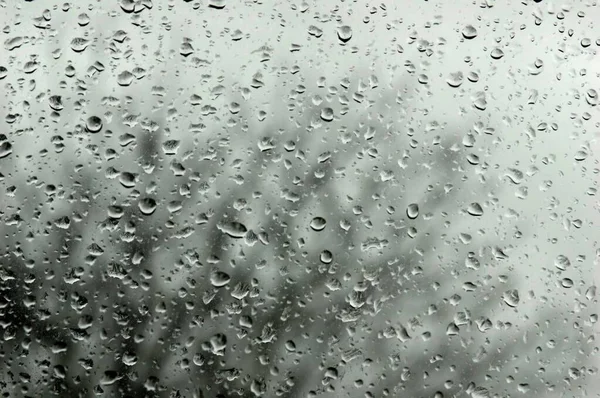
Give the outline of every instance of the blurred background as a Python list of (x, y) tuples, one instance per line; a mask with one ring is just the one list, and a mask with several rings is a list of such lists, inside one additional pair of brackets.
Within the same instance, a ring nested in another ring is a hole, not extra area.
[(597, 295), (600, 262), (598, 181), (600, 8), (596, 2), (390, 1), (230, 1), (139, 0), (56, 2), (0, 0), (3, 48), (0, 52), (1, 115), (0, 146), (0, 390), (5, 397), (455, 397), (598, 397)]

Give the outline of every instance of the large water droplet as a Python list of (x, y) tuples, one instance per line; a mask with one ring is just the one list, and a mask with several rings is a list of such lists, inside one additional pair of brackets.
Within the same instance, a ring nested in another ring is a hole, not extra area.
[(462, 30), (462, 34), (465, 39), (474, 39), (477, 35), (477, 31), (475, 27), (471, 25), (466, 25)]
[(157, 203), (155, 199), (147, 197), (142, 199), (138, 202), (138, 207), (142, 214), (148, 216), (154, 213), (157, 207)]
[(211, 273), (210, 280), (211, 284), (215, 287), (222, 287), (226, 285), (231, 281), (231, 277), (227, 273), (220, 271), (215, 271)]
[(499, 48), (494, 48), (491, 52), (490, 54), (492, 58), (496, 60), (500, 59), (504, 56), (504, 52)]
[(217, 9), (221, 9), (225, 8), (226, 4), (225, 0), (209, 0), (208, 5), (211, 8)]
[(468, 214), (472, 215), (473, 216), (482, 216), (484, 213), (482, 206), (478, 203), (476, 202), (474, 202), (470, 204), (467, 209)]
[(408, 218), (412, 220), (417, 218), (419, 214), (419, 205), (416, 203), (412, 203), (407, 206), (407, 208), (406, 213)]
[(243, 238), (248, 230), (246, 226), (240, 222), (232, 221), (228, 221), (224, 222), (217, 223), (217, 228), (224, 233), (228, 235), (233, 238)]
[(320, 217), (315, 217), (311, 220), (310, 224), (310, 228), (314, 230), (315, 231), (321, 231), (325, 228), (326, 224), (326, 220), (324, 218)]
[(53, 95), (49, 97), (49, 104), (50, 108), (58, 112), (62, 110), (63, 108), (62, 97), (59, 95)]
[(339, 39), (342, 43), (345, 43), (349, 41), (352, 37), (352, 31), (351, 27), (347, 25), (344, 25), (337, 28), (337, 35)]
[(503, 301), (509, 306), (513, 308), (517, 306), (520, 300), (518, 291), (515, 289), (511, 290), (509, 290), (504, 293), (502, 297)]
[(118, 85), (123, 86), (130, 86), (133, 81), (135, 77), (135, 75), (131, 72), (127, 70), (123, 71), (124, 72), (119, 73), (117, 77), (117, 81)]
[(447, 84), (452, 87), (455, 88), (459, 87), (463, 82), (464, 80), (464, 75), (463, 73), (459, 71), (459, 72), (450, 73), (447, 79), (446, 80)]
[(90, 116), (86, 121), (86, 130), (91, 133), (97, 133), (102, 129), (103, 125), (102, 120), (100, 117), (96, 116)]
[(78, 37), (76, 37), (71, 41), (70, 46), (73, 51), (78, 53), (82, 52), (87, 48), (90, 43), (90, 41), (84, 38)]
[(323, 121), (330, 122), (334, 119), (334, 113), (333, 109), (329, 107), (326, 107), (321, 110), (320, 116)]

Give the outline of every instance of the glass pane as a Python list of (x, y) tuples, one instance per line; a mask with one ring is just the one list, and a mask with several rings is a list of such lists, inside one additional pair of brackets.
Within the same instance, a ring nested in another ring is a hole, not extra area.
[(600, 203), (597, 194), (599, 175), (600, 8), (596, 1), (332, 1), (211, 0), (5, 1), (0, 1), (3, 48), (0, 54), (1, 113), (0, 148), (0, 335), (0, 389), (4, 397), (426, 397), (591, 397), (599, 391), (597, 343)]

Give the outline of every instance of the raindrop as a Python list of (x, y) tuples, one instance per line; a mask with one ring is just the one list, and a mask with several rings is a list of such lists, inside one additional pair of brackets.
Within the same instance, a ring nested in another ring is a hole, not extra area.
[(217, 9), (221, 9), (225, 8), (226, 4), (225, 0), (209, 0), (208, 5), (211, 8)]
[(142, 214), (146, 215), (147, 216), (152, 215), (155, 211), (157, 207), (157, 203), (155, 199), (147, 197), (142, 199), (138, 202), (138, 207)]
[(569, 278), (563, 278), (560, 283), (563, 288), (572, 288), (574, 284), (574, 282)]
[(132, 82), (134, 80), (135, 76), (134, 74), (127, 70), (124, 71), (118, 74), (117, 78), (117, 82), (119, 86), (129, 86)]
[(132, 188), (135, 186), (136, 182), (136, 175), (132, 173), (128, 172), (121, 172), (119, 176), (119, 181), (123, 187), (128, 188)]
[(333, 121), (334, 117), (334, 113), (333, 109), (329, 107), (326, 107), (321, 110), (320, 116), (323, 121), (329, 122)]
[(2, 66), (0, 66), (0, 80), (4, 79), (8, 74), (8, 71), (6, 67)]
[(490, 54), (492, 58), (496, 60), (500, 59), (504, 56), (504, 52), (499, 48), (494, 48), (491, 52)]
[(194, 52), (194, 49), (190, 41), (184, 41), (181, 45), (179, 51), (181, 56), (186, 57), (190, 55)]
[(87, 26), (90, 22), (90, 18), (87, 13), (82, 13), (78, 15), (77, 20), (79, 25), (83, 27), (83, 26)]
[(69, 229), (71, 222), (70, 218), (68, 216), (64, 216), (55, 220), (54, 225), (59, 228), (62, 229)]
[(294, 342), (295, 341), (289, 340), (285, 342), (285, 347), (288, 352), (292, 352), (296, 351), (296, 346)]
[(100, 117), (96, 116), (90, 116), (86, 121), (86, 130), (91, 133), (97, 133), (102, 129), (103, 125), (102, 120)]
[(330, 264), (333, 260), (333, 255), (331, 251), (327, 250), (323, 250), (320, 254), (320, 261), (325, 264)]
[(351, 27), (347, 25), (344, 25), (337, 28), (337, 35), (339, 39), (342, 43), (345, 43), (349, 41), (352, 37), (352, 31)]
[(467, 209), (468, 214), (472, 215), (473, 216), (482, 216), (484, 212), (482, 207), (479, 203), (475, 202), (474, 202), (470, 204)]
[(229, 221), (227, 222), (221, 222), (217, 224), (217, 228), (222, 232), (228, 235), (233, 238), (243, 238), (248, 230), (244, 224), (234, 221)]
[(56, 111), (61, 111), (63, 108), (62, 97), (59, 95), (54, 95), (49, 97), (49, 104), (50, 108)]
[(565, 271), (571, 264), (571, 263), (568, 257), (564, 255), (560, 254), (555, 258), (554, 265), (560, 270)]
[(465, 39), (474, 39), (477, 35), (477, 31), (475, 27), (471, 25), (466, 25), (462, 30), (462, 34)]
[(509, 306), (513, 308), (517, 306), (520, 300), (518, 291), (515, 289), (511, 290), (509, 290), (504, 293), (502, 297), (503, 301)]
[(215, 271), (211, 273), (210, 277), (210, 281), (213, 287), (222, 287), (228, 284), (231, 280), (231, 279), (230, 275), (224, 272), (220, 271)]
[(163, 152), (167, 155), (173, 155), (177, 154), (177, 152), (180, 146), (180, 141), (178, 140), (168, 140), (164, 142), (163, 142), (162, 146)]
[(4, 44), (6, 50), (11, 51), (22, 46), (24, 42), (24, 38), (20, 36), (18, 36), (11, 39), (6, 40)]
[(4, 143), (0, 144), (0, 159), (8, 157), (12, 152), (12, 144), (11, 144), (8, 142), (2, 142)]
[(408, 218), (412, 220), (417, 218), (419, 214), (419, 207), (417, 203), (412, 203), (408, 205), (406, 212)]
[(578, 151), (577, 151), (574, 157), (575, 160), (578, 161), (582, 161), (586, 159), (588, 155), (586, 151), (580, 150)]
[(463, 82), (464, 81), (464, 77), (463, 73), (459, 71), (460, 72), (450, 73), (450, 74), (446, 81), (448, 85), (454, 88), (456, 88), (460, 86)]
[(87, 48), (90, 43), (90, 41), (84, 38), (78, 37), (76, 38), (75, 38), (71, 41), (70, 46), (73, 51), (78, 53), (82, 52)]
[(325, 228), (326, 224), (326, 220), (324, 218), (320, 217), (315, 217), (311, 220), (310, 224), (310, 228), (314, 230), (315, 231), (321, 231)]

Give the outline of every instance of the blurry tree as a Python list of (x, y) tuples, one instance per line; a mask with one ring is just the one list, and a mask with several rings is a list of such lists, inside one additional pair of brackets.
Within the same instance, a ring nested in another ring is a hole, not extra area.
[[(516, 242), (505, 222), (489, 228), (497, 202), (494, 190), (500, 189), (484, 159), (467, 152), (477, 140), (493, 145), (479, 121), (469, 128), (410, 114), (405, 103), (419, 100), (419, 89), (401, 84), (381, 89), (375, 76), (343, 81), (341, 94), (331, 88), (326, 96), (339, 97), (339, 103), (306, 93), (299, 85), (287, 93), (275, 91), (271, 112), (261, 113), (242, 97), (232, 99), (224, 109), (202, 104), (194, 96), (178, 109), (161, 104), (162, 86), (152, 88), (159, 101), (154, 114), (134, 113), (135, 102), (105, 96), (97, 113), (72, 121), (55, 107), (49, 97), (54, 146), (29, 155), (25, 146), (2, 160), (3, 184), (11, 199), (2, 208), (4, 247), (2, 264), (3, 390), (25, 396), (246, 396), (393, 396), (434, 397), (471, 395), (477, 397), (512, 395), (517, 391), (543, 397), (555, 388), (566, 367), (580, 373), (576, 365), (585, 356), (562, 323), (569, 310), (551, 301), (532, 312), (518, 308), (526, 294), (510, 276), (510, 250)], [(562, 363), (552, 365), (550, 350), (560, 350)], [(348, 87), (359, 87), (351, 101)], [(240, 89), (247, 96), (258, 88)], [(23, 157), (29, 166), (18, 167)]]

